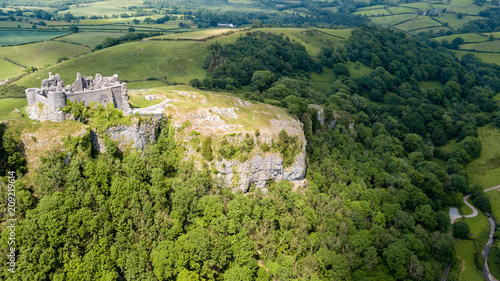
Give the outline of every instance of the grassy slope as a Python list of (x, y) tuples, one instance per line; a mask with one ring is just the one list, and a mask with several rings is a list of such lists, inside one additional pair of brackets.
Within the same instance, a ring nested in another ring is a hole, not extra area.
[(500, 42), (499, 40), (496, 40), (492, 41), (488, 41), (479, 43), (475, 43), (465, 44), (460, 45), (460, 49), (469, 50), (474, 50), (488, 52), (499, 52), (500, 50)]
[(500, 54), (498, 53), (481, 53), (468, 51), (460, 50), (453, 50), (459, 58), (466, 54), (472, 54), (479, 58), (484, 62), (490, 63), (494, 63), (498, 65), (500, 65)]
[(474, 33), (468, 33), (464, 34), (456, 34), (447, 36), (437, 37), (433, 39), (439, 42), (443, 40), (448, 41), (450, 44), (455, 38), (460, 37), (467, 43), (468, 42), (483, 42), (488, 40), (488, 37), (480, 34)]
[(0, 99), (0, 120), (5, 120), (14, 119), (19, 117), (19, 114), (14, 112), (14, 109), (20, 109), (24, 108), (27, 104), (27, 100), (25, 99), (18, 99), (8, 98), (6, 99)]
[(124, 33), (108, 32), (80, 32), (78, 33), (70, 34), (70, 35), (56, 39), (57, 40), (61, 41), (72, 42), (84, 45), (92, 46), (92, 47), (104, 42), (102, 41), (109, 37), (113, 38), (117, 38), (124, 35)]
[(483, 188), (488, 188), (500, 184), (500, 128), (495, 127), (492, 123), (478, 129), (478, 131), (482, 146), (481, 154), (480, 158), (476, 159), (466, 166), (469, 173), (472, 182), (481, 184)]
[(182, 33), (170, 34), (156, 37), (154, 38), (161, 39), (184, 39), (201, 40), (209, 37), (218, 35), (231, 31), (238, 31), (238, 29), (228, 28), (218, 28), (214, 29), (209, 29), (197, 31)]
[(23, 73), (23, 68), (10, 62), (3, 59), (0, 59), (0, 81), (4, 80), (4, 79), (12, 77), (17, 76)]
[[(81, 72), (84, 76), (94, 75), (99, 72), (104, 76), (109, 76), (117, 73), (121, 79), (132, 80), (145, 79), (151, 77), (167, 78), (170, 82), (175, 81), (187, 83), (193, 78), (203, 78), (205, 73), (202, 67), (202, 63), (207, 44), (203, 43), (187, 41), (166, 42), (158, 41), (149, 41), (147, 42), (133, 42), (116, 46), (102, 50), (90, 53), (87, 55), (70, 60), (52, 67), (50, 71), (54, 73), (60, 73), (63, 81), (74, 81), (76, 72)], [(28, 76), (20, 80), (18, 84), (29, 87), (39, 86), (40, 81), (36, 77), (46, 78), (50, 69), (45, 69), (33, 75)]]
[(48, 40), (57, 36), (59, 36), (67, 33), (68, 32), (54, 31), (47, 31), (23, 30), (17, 30), (14, 29), (10, 30), (0, 30), (0, 45), (11, 45), (23, 43), (34, 42)]
[[(123, 44), (88, 54), (47, 68), (25, 77), (17, 82), (20, 85), (28, 87), (36, 87), (40, 86), (40, 79), (48, 78), (48, 72), (59, 73), (66, 84), (74, 81), (76, 72), (80, 72), (86, 76), (93, 76), (97, 73), (107, 76), (117, 73), (122, 80), (135, 81), (150, 78), (165, 78), (169, 82), (189, 83), (192, 78), (205, 78), (205, 71), (202, 67), (202, 63), (205, 57), (207, 45), (216, 41), (224, 44), (236, 41), (239, 36), (244, 36), (244, 32), (237, 32), (231, 35), (219, 37), (206, 42), (188, 41), (160, 41), (150, 40), (146, 42), (134, 42)], [(316, 56), (322, 46), (330, 46), (342, 41), (342, 39), (318, 31), (306, 32), (306, 29), (262, 28), (261, 31), (282, 34), (294, 41), (303, 44), (312, 56)], [(339, 30), (333, 34), (340, 37), (348, 37), (352, 30)], [(133, 88), (139, 89), (148, 87), (152, 83), (133, 82)], [(203, 35), (202, 32), (193, 32), (195, 37)], [(153, 86), (159, 86), (162, 82), (155, 82)], [(191, 36), (188, 32), (183, 36)], [(353, 74), (359, 71), (353, 69)], [(362, 73), (366, 72), (362, 66)], [(80, 47), (72, 44), (67, 44)]]
[(133, 5), (138, 6), (142, 5), (143, 1), (139, 0), (106, 0), (108, 1), (97, 2), (78, 5), (81, 7), (76, 7), (76, 5), (72, 5), (68, 11), (63, 11), (60, 13), (64, 13), (71, 12), (75, 16), (108, 15), (126, 13), (130, 14), (131, 12), (126, 8)]
[(0, 48), (0, 57), (7, 58), (20, 64), (26, 66), (34, 66), (38, 68), (43, 67), (47, 64), (53, 64), (57, 62), (57, 58), (65, 56), (70, 57), (90, 51), (90, 48), (78, 45), (68, 43), (53, 41), (44, 42), (19, 46), (5, 47)]

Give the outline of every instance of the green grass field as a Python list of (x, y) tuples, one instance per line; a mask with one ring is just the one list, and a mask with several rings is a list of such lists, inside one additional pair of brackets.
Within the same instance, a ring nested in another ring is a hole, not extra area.
[(463, 34), (456, 34), (447, 36), (437, 37), (433, 39), (439, 42), (443, 40), (448, 41), (450, 44), (455, 38), (459, 37), (463, 38), (465, 43), (472, 42), (481, 42), (488, 41), (488, 37), (480, 34), (474, 33), (467, 33)]
[(477, 268), (475, 265), (475, 251), (474, 244), (472, 240), (463, 240), (457, 242), (457, 254), (460, 259), (462, 270), (460, 273), (459, 280), (462, 281), (483, 281), (482, 274), (482, 269)]
[(83, 16), (102, 15), (102, 16), (106, 15), (111, 16), (112, 14), (131, 13), (126, 7), (133, 6), (138, 6), (142, 5), (143, 1), (139, 0), (106, 0), (106, 1), (90, 3), (83, 4), (77, 5), (72, 5), (70, 9), (60, 13), (65, 13), (69, 12), (75, 16)]
[(326, 29), (318, 28), (317, 30), (321, 31), (321, 32), (336, 36), (346, 39), (350, 37), (352, 33), (352, 29)]
[(442, 32), (444, 33), (445, 32), (451, 29), (447, 28), (449, 27), (443, 26), (439, 26), (437, 27), (426, 28), (424, 29), (414, 30), (414, 31), (410, 33), (415, 34), (417, 34), (423, 32), (431, 32), (431, 31), (435, 33)]
[(214, 36), (220, 35), (227, 32), (236, 32), (240, 31), (239, 29), (229, 28), (218, 28), (214, 29), (209, 29), (190, 32), (181, 33), (169, 34), (161, 36), (155, 37), (153, 38), (158, 39), (183, 39), (200, 40)]
[[(23, 29), (32, 29), (32, 24), (30, 24), (25, 22), (11, 21), (0, 21), (0, 28), (4, 29), (5, 28), (17, 28), (19, 27)], [(36, 27), (40, 29), (45, 27), (39, 26), (38, 27)]]
[(481, 154), (480, 158), (474, 160), (468, 164), (466, 168), (471, 178), (472, 183), (480, 183), (484, 189), (500, 184), (500, 128), (496, 127), (491, 123), (483, 127), (479, 128), (478, 132), (482, 145)]
[(467, 50), (474, 50), (486, 52), (500, 52), (500, 40), (496, 40), (492, 41), (488, 41), (479, 43), (475, 43), (465, 44), (460, 45), (460, 49)]
[(0, 120), (7, 120), (9, 119), (18, 117), (19, 114), (14, 112), (16, 108), (20, 110), (27, 105), (27, 100), (23, 98), (24, 99), (18, 99), (8, 98), (6, 99), (0, 99)]
[(55, 41), (47, 41), (38, 43), (25, 45), (4, 47), (0, 48), (0, 57), (9, 59), (24, 66), (34, 66), (39, 68), (49, 64), (53, 64), (57, 62), (57, 58), (65, 56), (67, 57), (71, 57), (85, 53), (90, 51), (90, 48), (78, 45)]
[(411, 20), (398, 25), (395, 25), (394, 27), (402, 30), (409, 31), (431, 27), (437, 26), (441, 25), (437, 22), (428, 17), (419, 16), (419, 17), (414, 20)]
[(12, 45), (31, 42), (43, 41), (48, 40), (57, 36), (63, 35), (68, 33), (67, 32), (55, 31), (46, 31), (20, 30), (0, 30), (0, 45)]
[(10, 62), (5, 60), (6, 59), (0, 59), (0, 81), (17, 76), (23, 73), (23, 68)]
[(470, 52), (466, 51), (454, 50), (455, 53), (460, 59), (463, 55), (468, 54), (472, 54), (479, 58), (484, 62), (489, 63), (494, 63), (498, 65), (500, 65), (500, 54), (498, 53), (486, 53)]
[(312, 56), (317, 56), (322, 47), (331, 46), (343, 40), (332, 36), (331, 37), (314, 30), (303, 29), (293, 28), (260, 28), (259, 30), (265, 32), (271, 32), (277, 34), (281, 34), (290, 38), (291, 41), (297, 42), (305, 46), (307, 52)]
[(486, 4), (482, 6), (481, 7), (473, 4), (472, 5), (460, 7), (458, 6), (454, 6), (450, 5), (450, 11), (452, 11), (456, 13), (462, 13), (470, 15), (478, 15), (479, 13), (480, 12), (485, 10), (492, 6), (488, 4)]
[(109, 37), (113, 38), (117, 38), (123, 36), (125, 33), (98, 32), (97, 32), (78, 32), (80, 33), (76, 33), (56, 39), (56, 40), (75, 43), (90, 46), (95, 46), (103, 42), (103, 40), (104, 40)]
[(89, 76), (93, 76), (97, 73), (107, 76), (115, 74), (119, 75), (120, 79), (133, 80), (145, 79), (151, 77), (156, 77), (165, 78), (171, 82), (177, 81), (178, 82), (188, 83), (192, 78), (204, 78), (205, 72), (202, 68), (202, 63), (205, 57), (207, 44), (190, 41), (148, 41), (146, 42), (133, 42), (116, 46), (102, 50), (90, 53), (83, 57), (79, 57), (51, 67), (50, 69), (45, 69), (21, 79), (18, 84), (30, 87), (39, 87), (40, 81), (37, 77), (41, 79), (48, 77), (48, 72), (56, 73), (60, 73), (63, 81), (74, 81), (76, 72), (80, 72), (84, 75)]
[(384, 9), (385, 7), (385, 5), (372, 5), (374, 6), (363, 7), (356, 10), (359, 11), (364, 11), (376, 9)]
[(499, 241), (497, 241), (493, 244), (498, 246), (496, 247), (492, 247), (492, 249), (489, 254), (488, 261), (489, 268), (492, 275), (498, 279), (500, 278), (500, 252), (498, 248), (497, 248), (500, 243)]
[(455, 16), (457, 15), (447, 14), (446, 13), (439, 16), (438, 20), (444, 23), (448, 23), (450, 28), (457, 29), (461, 27), (465, 24), (471, 21), (483, 19), (485, 19), (485, 18), (477, 16), (468, 15), (464, 16), (460, 19), (459, 19)]
[(483, 35), (490, 36), (488, 35), (493, 35), (493, 37), (498, 39), (499, 37), (500, 39), (500, 32), (493, 32), (491, 33), (483, 33)]
[(383, 25), (396, 25), (404, 21), (410, 20), (417, 17), (416, 15), (410, 14), (399, 14), (401, 15), (396, 15), (380, 17), (370, 17), (370, 20), (376, 24)]
[(391, 15), (391, 13), (386, 9), (373, 9), (371, 10), (366, 10), (354, 12), (353, 14), (365, 16), (376, 16)]
[(419, 10), (414, 8), (408, 7), (389, 7), (387, 8), (393, 15), (402, 14), (411, 13), (413, 14)]
[[(487, 217), (484, 213), (480, 212), (475, 218), (465, 218), (459, 219), (469, 224), (471, 231), (471, 240), (461, 240), (457, 241), (457, 253), (462, 263), (462, 271), (460, 274), (460, 280), (466, 281), (473, 280), (482, 280), (482, 268), (477, 268), (474, 256), (476, 252), (480, 253), (486, 244), (488, 239), (487, 236), (489, 233), (489, 227), (490, 225)], [(469, 214), (473, 211), (463, 203), (459, 208), (461, 213), (465, 215)], [(479, 245), (474, 246), (474, 242)]]
[(492, 216), (496, 223), (500, 222), (500, 192), (495, 190), (494, 190), (486, 193), (485, 194), (490, 200), (492, 212)]
[(401, 7), (406, 7), (415, 8), (421, 10), (427, 10), (432, 8), (429, 3), (430, 2), (416, 2), (414, 3), (403, 4), (399, 6)]
[(130, 102), (132, 108), (145, 108), (162, 102), (164, 99), (160, 97), (156, 100), (149, 101), (145, 99), (145, 96), (150, 93), (132, 92), (130, 93), (129, 94), (129, 104)]

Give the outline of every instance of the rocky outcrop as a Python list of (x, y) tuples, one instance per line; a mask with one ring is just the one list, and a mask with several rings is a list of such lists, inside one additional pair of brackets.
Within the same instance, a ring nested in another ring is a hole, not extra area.
[(160, 125), (160, 121), (157, 117), (146, 122), (139, 122), (136, 120), (132, 125), (118, 125), (105, 129), (103, 133), (92, 132), (91, 137), (93, 145), (101, 152), (105, 152), (106, 150), (104, 143), (104, 138), (107, 136), (116, 143), (118, 147), (121, 151), (125, 151), (129, 149), (133, 149), (143, 151), (148, 143), (154, 142), (156, 139), (156, 133)]
[(218, 177), (222, 178), (226, 185), (230, 186), (235, 190), (239, 190), (246, 192), (251, 185), (255, 185), (256, 188), (265, 188), (268, 182), (277, 182), (283, 180), (292, 181), (300, 181), (304, 179), (306, 170), (306, 155), (305, 148), (296, 156), (293, 164), (288, 167), (284, 167), (283, 157), (278, 153), (258, 153), (243, 163), (237, 160), (224, 160), (215, 162), (214, 166), (219, 172)]
[(45, 105), (39, 102), (38, 102), (34, 104), (26, 107), (26, 113), (30, 119), (34, 120), (43, 121), (51, 121), (58, 122), (66, 120), (66, 116), (64, 112), (59, 108), (54, 108), (49, 106), (45, 106)]

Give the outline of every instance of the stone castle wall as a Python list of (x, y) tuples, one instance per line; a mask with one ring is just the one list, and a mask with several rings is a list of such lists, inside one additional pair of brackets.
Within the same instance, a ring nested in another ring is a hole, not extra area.
[(94, 79), (91, 77), (82, 77), (80, 73), (77, 74), (77, 78), (73, 85), (64, 86), (59, 74), (53, 75), (49, 72), (49, 78), (42, 81), (42, 88), (31, 88), (26, 90), (26, 94), (28, 102), (28, 106), (32, 106), (38, 102), (47, 106), (56, 111), (66, 106), (68, 100), (75, 102), (82, 102), (86, 105), (93, 103), (99, 103), (103, 105), (113, 104), (115, 108), (122, 110), (126, 116), (132, 113), (128, 100), (127, 88), (125, 83), (120, 83), (116, 74), (110, 77), (103, 77), (98, 73)]

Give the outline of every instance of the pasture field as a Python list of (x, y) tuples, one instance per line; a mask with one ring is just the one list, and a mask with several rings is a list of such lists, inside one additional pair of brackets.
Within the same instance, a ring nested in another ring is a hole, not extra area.
[(433, 39), (441, 43), (442, 40), (447, 41), (450, 43), (456, 38), (459, 37), (463, 38), (465, 43), (476, 42), (481, 42), (488, 41), (488, 37), (480, 34), (474, 33), (467, 33), (463, 34), (456, 34), (447, 36), (437, 37)]
[(336, 36), (346, 39), (350, 37), (352, 33), (352, 29), (325, 29), (317, 28), (317, 30), (321, 31), (321, 32)]
[(283, 28), (260, 28), (259, 31), (266, 32), (271, 32), (277, 34), (281, 34), (285, 36), (289, 37), (292, 42), (297, 42), (304, 45), (308, 53), (312, 56), (316, 56), (320, 53), (321, 47), (331, 46), (343, 40), (339, 38), (328, 36), (326, 36), (322, 33), (315, 30), (300, 29), (294, 28), (295, 29)]
[(480, 12), (485, 10), (492, 6), (488, 4), (486, 4), (482, 6), (481, 7), (473, 4), (471, 5), (462, 7), (456, 6), (451, 6), (450, 4), (450, 10), (457, 13), (462, 13), (470, 15), (478, 15), (479, 13)]
[(421, 10), (425, 10), (432, 9), (431, 4), (430, 6), (429, 2), (417, 2), (413, 3), (401, 4), (400, 7), (406, 7), (415, 8)]
[(20, 110), (27, 105), (27, 100), (23, 98), (22, 99), (16, 98), (8, 98), (6, 99), (0, 99), (0, 120), (5, 120), (13, 118), (15, 118), (20, 114), (13, 112), (16, 108)]
[(500, 32), (494, 32), (490, 33), (483, 33), (484, 35), (489, 36), (491, 35), (495, 38), (500, 38)]
[(43, 67), (48, 64), (52, 64), (56, 63), (59, 57), (71, 57), (85, 53), (90, 51), (90, 48), (78, 45), (56, 41), (47, 41), (43, 42), (18, 46), (0, 47), (0, 57), (9, 59), (23, 66), (34, 66), (38, 68)]
[(394, 27), (402, 30), (409, 31), (421, 29), (431, 27), (440, 26), (441, 24), (435, 21), (428, 17), (424, 17), (420, 16), (417, 18), (394, 26)]
[(132, 12), (127, 9), (127, 7), (132, 6), (141, 6), (144, 2), (140, 0), (106, 0), (108, 1), (97, 2), (75, 5), (71, 5), (69, 10), (61, 11), (61, 13), (65, 13), (69, 12), (75, 16), (83, 16), (102, 15), (102, 16), (106, 15), (110, 16), (114, 14), (128, 13), (129, 14)]
[[(482, 275), (482, 267), (476, 266), (475, 258), (475, 254), (481, 252), (487, 242), (489, 233), (490, 225), (487, 217), (481, 210), (475, 218), (464, 218), (458, 219), (467, 223), (471, 230), (471, 239), (467, 240), (457, 240), (457, 253), (460, 259), (462, 268), (460, 274), (460, 280), (467, 281), (483, 280)], [(460, 207), (461, 214), (467, 215), (473, 212), (469, 207), (462, 203)]]
[(4, 59), (0, 59), (0, 81), (2, 81), (8, 78), (14, 77), (19, 75), (23, 73), (23, 68), (8, 61)]
[(478, 269), (475, 264), (475, 253), (474, 242), (471, 240), (461, 240), (456, 243), (457, 247), (456, 248), (460, 263), (461, 263), (461, 271), (459, 277), (459, 281), (483, 281), (482, 274), (482, 269)]
[(418, 11), (418, 9), (409, 7), (390, 7), (388, 8), (387, 8), (391, 13), (395, 15), (400, 14), (406, 14), (410, 13), (413, 14)]
[[(0, 21), (0, 27), (1, 29), (10, 28), (17, 28), (28, 29), (32, 29), (32, 24), (26, 23), (27, 22), (9, 21)], [(45, 29), (45, 27), (41, 26), (37, 26), (37, 29)]]
[(492, 216), (495, 221), (496, 222), (500, 222), (500, 192), (496, 190), (495, 190), (485, 193), (485, 195), (490, 199), (492, 214)]
[(0, 45), (12, 45), (31, 42), (43, 41), (51, 39), (55, 37), (63, 35), (69, 32), (53, 31), (45, 31), (23, 30), (0, 30)]
[(498, 141), (500, 138), (500, 129), (491, 123), (478, 129), (478, 137), (482, 144), (481, 154), (479, 158), (474, 160), (468, 164), (466, 168), (470, 175), (471, 183), (479, 183), (484, 189), (492, 187), (500, 184), (500, 142)]
[(219, 35), (228, 32), (232, 31), (235, 32), (240, 31), (239, 29), (229, 28), (218, 28), (214, 29), (209, 29), (190, 32), (170, 34), (161, 36), (154, 37), (152, 38), (161, 39), (184, 39), (201, 40), (210, 37)]
[(61, 37), (55, 40), (59, 41), (70, 42), (93, 47), (103, 42), (107, 37), (116, 38), (120, 37), (126, 34), (124, 33), (99, 32), (77, 32), (79, 33), (74, 33), (67, 36)]
[(370, 20), (376, 24), (383, 25), (391, 25), (391, 26), (399, 24), (405, 21), (412, 20), (412, 19), (417, 17), (416, 15), (412, 14), (398, 14), (400, 15), (395, 15), (380, 17), (370, 17)]
[[(120, 18), (113, 18), (93, 19), (84, 19), (80, 20), (81, 25), (82, 24), (121, 24), (132, 23), (133, 20), (136, 19), (143, 23), (146, 18), (148, 17), (152, 19), (156, 19), (161, 17), (164, 15), (160, 15), (156, 14), (157, 15), (143, 16), (138, 17)], [(128, 11), (128, 14), (131, 14), (131, 11)]]
[(498, 65), (500, 65), (500, 54), (498, 53), (487, 53), (471, 52), (460, 50), (453, 50), (457, 56), (457, 57), (461, 58), (463, 55), (468, 54), (472, 54), (481, 59), (483, 62), (488, 63), (494, 63)]
[(500, 52), (500, 42), (499, 40), (495, 40), (493, 41), (487, 41), (479, 43), (474, 43), (464, 44), (460, 45), (460, 49), (467, 50), (474, 50), (486, 52)]
[(371, 10), (366, 10), (354, 12), (353, 14), (365, 16), (376, 16), (391, 15), (391, 13), (386, 9), (373, 9)]
[(472, 0), (452, 0), (448, 2), (450, 3), (449, 4), (453, 6), (461, 7), (465, 7), (473, 4), (474, 1)]
[(471, 21), (483, 19), (485, 19), (485, 18), (477, 16), (464, 16), (460, 19), (459, 19), (454, 15), (445, 13), (438, 18), (439, 21), (444, 23), (448, 23), (451, 28), (456, 29), (460, 28), (462, 26), (467, 23)]
[(445, 32), (450, 30), (452, 30), (447, 27), (443, 26), (438, 26), (434, 27), (427, 28), (415, 30), (411, 33), (413, 34), (417, 34), (421, 32), (431, 32), (431, 31), (435, 33), (442, 32), (443, 32), (444, 35), (444, 31)]
[(192, 78), (203, 78), (205, 75), (202, 65), (206, 52), (207, 44), (191, 41), (151, 41), (144, 42), (133, 42), (119, 45), (87, 54), (83, 57), (78, 57), (45, 69), (39, 71), (23, 78), (16, 83), (28, 87), (39, 87), (40, 83), (40, 79), (44, 79), (48, 77), (48, 72), (56, 73), (60, 73), (63, 81), (74, 81), (76, 72), (80, 72), (85, 76), (93, 76), (97, 73), (107, 76), (118, 74), (121, 80), (139, 80), (149, 78), (160, 78), (165, 79), (170, 82), (182, 82), (187, 84)]
[(364, 11), (376, 9), (383, 9), (387, 6), (383, 5), (372, 5), (374, 6), (363, 7), (356, 10), (359, 11)]

